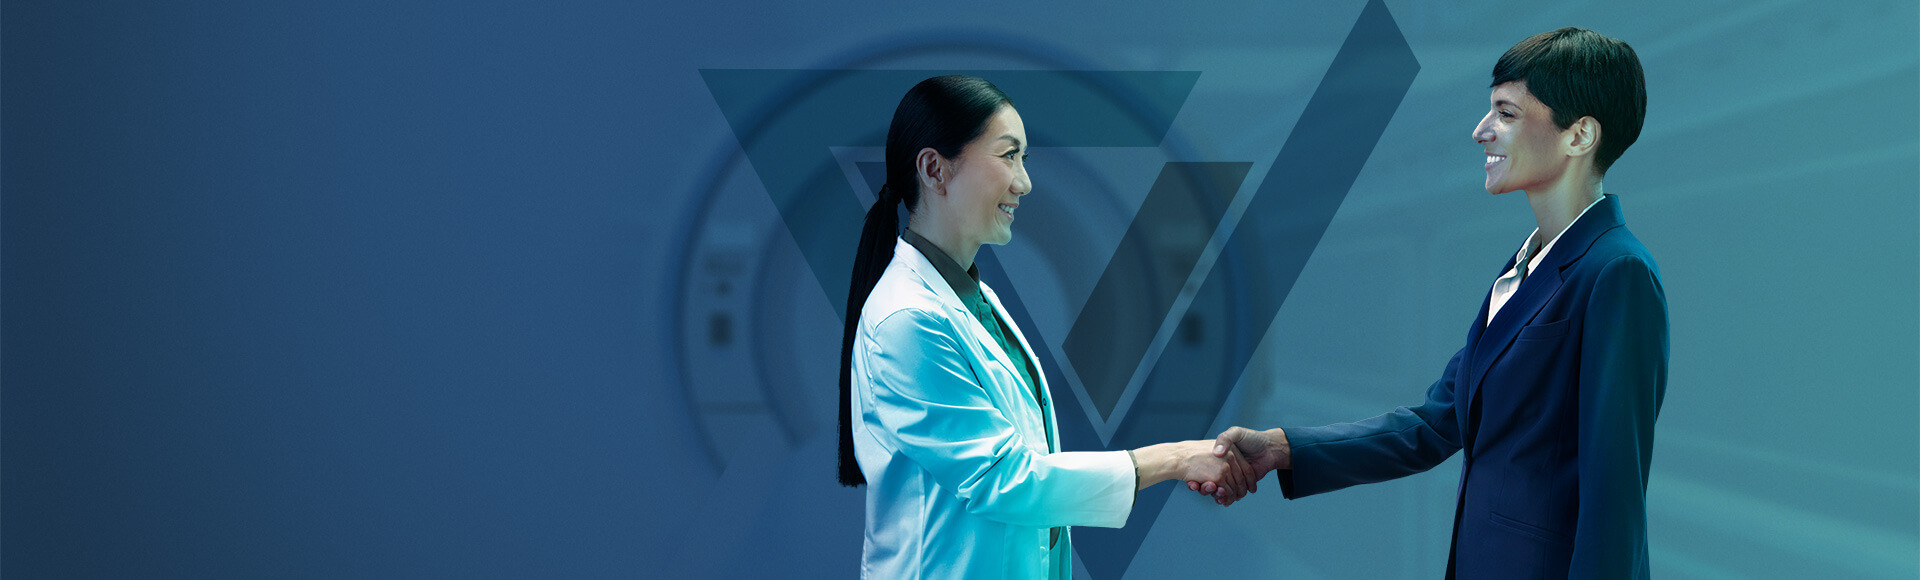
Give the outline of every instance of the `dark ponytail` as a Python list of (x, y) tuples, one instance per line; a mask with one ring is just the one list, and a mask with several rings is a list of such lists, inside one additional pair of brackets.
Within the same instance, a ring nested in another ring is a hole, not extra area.
[(839, 380), (839, 482), (851, 487), (867, 483), (854, 455), (851, 408), (852, 356), (862, 308), (893, 258), (900, 229), (898, 209), (903, 204), (910, 213), (918, 206), (920, 194), (915, 162), (921, 150), (931, 148), (947, 159), (958, 158), (965, 145), (980, 136), (999, 107), (1012, 105), (1006, 94), (985, 79), (963, 75), (949, 75), (926, 79), (909, 90), (896, 109), (890, 125), (885, 146), (886, 180), (867, 214), (855, 257), (847, 304)]

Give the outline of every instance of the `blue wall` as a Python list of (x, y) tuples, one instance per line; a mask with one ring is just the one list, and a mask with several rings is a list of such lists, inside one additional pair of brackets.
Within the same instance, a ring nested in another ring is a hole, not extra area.
[[(1226, 218), (1237, 219), (1269, 174), (1366, 1), (1204, 6), (1144, 2), (828, 8), (747, 3), (137, 3), (9, 2), (0, 13), (0, 574), (19, 577), (544, 576), (847, 576), (857, 573), (863, 494), (832, 483), (838, 307), (820, 282), (703, 69), (856, 69), (1198, 72), (1156, 146), (1050, 146), (1035, 118), (1034, 184), (1011, 245), (993, 250), (1004, 279), (1057, 354), (1110, 260), (1157, 260), (1115, 254), (1166, 161), (1251, 163)], [(1585, 26), (1633, 43), (1647, 69), (1646, 131), (1605, 182), (1662, 266), (1672, 317), (1672, 369), (1648, 494), (1653, 571), (1662, 577), (1912, 577), (1920, 573), (1920, 8), (1909, 2), (1389, 2), (1385, 4), (1421, 68), (1269, 325), (1242, 344), (1252, 358), (1219, 401), (1146, 400), (1145, 410), (1189, 415), (1179, 437), (1203, 437), (1234, 423), (1258, 427), (1353, 420), (1416, 401), (1460, 343), (1493, 274), (1533, 227), (1525, 201), (1481, 190), (1481, 150), (1468, 135), (1485, 110), (1490, 64), (1519, 38), (1564, 25)], [(1127, 576), (1273, 573), (1295, 578), (1434, 577), (1444, 566), (1458, 459), (1427, 474), (1293, 502), (1265, 492), (1226, 510), (1180, 492), (1148, 523)], [(877, 148), (854, 143), (819, 166), (859, 208)], [(1210, 353), (1226, 320), (1207, 310), (1169, 334), (1165, 349)], [(1084, 413), (1077, 399), (1057, 397), (1062, 413)]]

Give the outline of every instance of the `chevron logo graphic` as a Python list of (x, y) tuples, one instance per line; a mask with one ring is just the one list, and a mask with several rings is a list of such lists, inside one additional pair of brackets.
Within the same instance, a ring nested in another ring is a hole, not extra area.
[[(1053, 391), (1064, 450), (1118, 450), (1175, 440), (1212, 437), (1209, 430), (1421, 67), (1382, 0), (1371, 0), (1360, 13), (1261, 183), (1245, 184), (1252, 161), (1177, 160), (1165, 162), (1065, 336), (1046, 337), (995, 253), (985, 247), (975, 260), (1033, 346)], [(883, 179), (880, 163), (843, 160), (843, 150), (881, 147), (894, 105), (907, 88), (927, 77), (958, 72), (986, 77), (1014, 97), (1036, 142), (1058, 147), (1159, 148), (1202, 73), (1193, 71), (927, 70), (768, 70), (708, 69), (703, 78), (826, 296), (841, 310), (866, 204)], [(1095, 577), (1122, 577), (1175, 485), (1161, 485), (1141, 493), (1126, 529), (1076, 528), (1077, 554)]]

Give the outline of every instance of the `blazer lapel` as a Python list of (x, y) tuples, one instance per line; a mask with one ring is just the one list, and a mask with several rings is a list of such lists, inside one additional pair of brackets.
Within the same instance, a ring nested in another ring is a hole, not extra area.
[[(1477, 393), (1494, 363), (1506, 352), (1522, 327), (1530, 323), (1561, 286), (1565, 269), (1578, 261), (1601, 234), (1624, 223), (1616, 197), (1607, 195), (1554, 242), (1554, 248), (1523, 282), (1511, 298), (1489, 324), (1477, 324), (1476, 329), (1485, 328), (1472, 350), (1470, 378), (1464, 399), (1468, 417), (1478, 402)], [(1486, 318), (1487, 303), (1483, 302), (1480, 315), (1482, 321)], [(1511, 269), (1514, 263), (1510, 259), (1506, 268)]]
[(1559, 272), (1543, 265), (1524, 280), (1509, 301), (1503, 305), (1500, 311), (1484, 329), (1479, 341), (1474, 348), (1472, 372), (1468, 391), (1469, 413), (1477, 402), (1475, 395), (1492, 365), (1514, 340), (1519, 330), (1527, 324), (1561, 285)]
[[(1478, 346), (1485, 335), (1487, 311), (1490, 305), (1490, 293), (1483, 295), (1483, 300), (1469, 332), (1467, 343), (1468, 356), (1452, 378), (1455, 382), (1455, 404), (1457, 408), (1456, 416), (1463, 439), (1463, 447), (1470, 456), (1473, 452), (1472, 442), (1474, 433), (1471, 428), (1470, 419), (1473, 400), (1472, 396), (1476, 391), (1474, 381), (1469, 378), (1478, 376), (1474, 368)], [(1513, 262), (1511, 258), (1501, 272), (1512, 267)]]

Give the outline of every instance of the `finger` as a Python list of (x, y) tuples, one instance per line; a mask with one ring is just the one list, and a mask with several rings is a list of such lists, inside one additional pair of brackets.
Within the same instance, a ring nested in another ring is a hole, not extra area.
[(1213, 457), (1227, 457), (1227, 449), (1233, 449), (1240, 440), (1237, 435), (1229, 438), (1229, 434), (1233, 434), (1233, 428), (1226, 428), (1217, 438), (1213, 438)]
[(1258, 484), (1261, 479), (1263, 479), (1265, 474), (1259, 471), (1253, 466), (1250, 460), (1246, 467), (1249, 478), (1249, 493), (1257, 492)]
[(1191, 491), (1199, 491), (1200, 487), (1199, 482), (1195, 481), (1187, 481), (1186, 483)]
[(1251, 483), (1250, 479), (1244, 470), (1236, 466), (1232, 470), (1237, 481), (1236, 494), (1235, 499), (1244, 498), (1247, 493)]
[(1216, 438), (1215, 457), (1223, 456), (1226, 448), (1237, 446), (1238, 442), (1250, 431), (1242, 427), (1235, 426), (1230, 428), (1223, 432)]
[[(1254, 494), (1254, 492), (1260, 492), (1260, 472), (1254, 470), (1254, 461), (1251, 461), (1245, 457), (1240, 457), (1240, 474), (1246, 475), (1246, 494)], [(1240, 495), (1240, 497), (1246, 497), (1246, 495)]]
[(1232, 488), (1235, 484), (1231, 468), (1225, 467), (1223, 460), (1223, 465), (1215, 465), (1212, 470), (1214, 479), (1219, 482), (1218, 489), (1215, 495), (1218, 498), (1230, 497), (1236, 493)]
[(1231, 483), (1234, 500), (1243, 497), (1248, 483), (1244, 469), (1245, 461), (1236, 447), (1228, 456), (1224, 470)]
[(1240, 449), (1233, 449), (1233, 455), (1229, 455), (1227, 463), (1227, 476), (1233, 477), (1233, 499), (1239, 499), (1246, 496), (1246, 471), (1240, 468), (1246, 466), (1246, 457), (1240, 456)]

